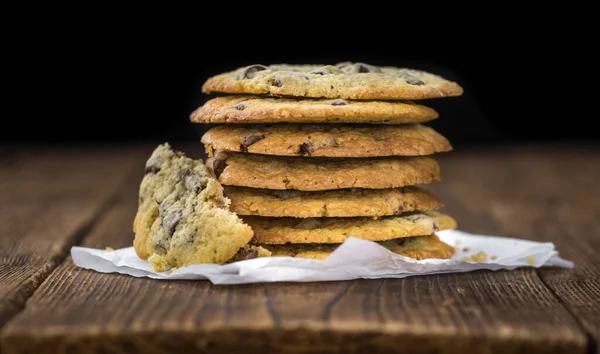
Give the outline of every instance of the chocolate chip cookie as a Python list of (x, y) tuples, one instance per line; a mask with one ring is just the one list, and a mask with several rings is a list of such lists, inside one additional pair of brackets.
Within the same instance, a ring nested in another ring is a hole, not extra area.
[[(376, 242), (391, 251), (400, 255), (419, 260), (434, 258), (439, 259), (449, 259), (454, 255), (455, 251), (452, 247), (439, 240), (436, 235), (430, 235), (426, 236), (410, 237), (396, 239), (387, 241)], [(283, 245), (264, 245), (264, 247), (270, 251), (272, 256), (286, 256), (322, 260), (328, 257), (339, 245), (337, 244), (287, 244)]]
[(258, 64), (248, 66), (212, 77), (205, 82), (202, 88), (204, 93), (219, 92), (241, 94), (258, 94), (265, 95), (364, 100), (413, 100), (454, 96), (460, 96), (463, 92), (462, 87), (455, 83), (433, 74), (422, 71), (404, 68), (388, 67), (380, 67), (362, 63), (354, 63), (347, 62), (334, 65), (291, 65), (283, 64), (266, 66)]
[(212, 168), (219, 181), (225, 185), (229, 185), (279, 190), (292, 189), (307, 191), (314, 191), (353, 188), (381, 189), (388, 188), (394, 188), (418, 184), (425, 184), (440, 180), (439, 166), (435, 160), (429, 157), (389, 157), (364, 159), (348, 158), (320, 158), (286, 157), (237, 153), (218, 151), (214, 157), (207, 160), (207, 165)]
[(266, 97), (240, 95), (213, 98), (195, 110), (190, 116), (190, 121), (198, 123), (241, 123), (246, 124), (269, 123), (355, 123), (388, 124), (421, 123), (436, 119), (439, 115), (434, 109), (407, 101), (363, 101), (336, 99), (309, 99)]
[(306, 219), (288, 218), (276, 218), (253, 216), (245, 216), (241, 218), (251, 226), (255, 235), (251, 243), (260, 244), (311, 243), (342, 243), (351, 236), (373, 241), (383, 241), (400, 238), (414, 236), (431, 235), (436, 231), (456, 228), (456, 221), (450, 216), (434, 211), (412, 213), (404, 215), (384, 217), (376, 219), (363, 217), (351, 218), (310, 218)]
[(443, 207), (442, 203), (429, 191), (415, 186), (391, 189), (349, 189), (314, 192), (305, 192), (293, 190), (272, 190), (229, 186), (225, 186), (225, 194), (231, 201), (230, 209), (238, 215), (251, 215), (277, 217), (311, 218), (316, 217), (355, 217), (360, 216), (373, 217), (397, 215), (407, 212), (436, 210)]
[(212, 156), (213, 149), (218, 150), (242, 152), (257, 154), (288, 156), (323, 157), (372, 157), (395, 156), (418, 156), (450, 151), (452, 147), (447, 139), (431, 128), (418, 124), (392, 125), (380, 126), (376, 125), (290, 124), (274, 124), (270, 125), (221, 125), (211, 129), (203, 135), (202, 141), (205, 145), (208, 155)]
[(253, 236), (253, 230), (228, 209), (231, 200), (223, 196), (223, 188), (212, 175), (206, 166), (201, 162), (185, 157), (183, 153), (173, 151), (167, 143), (157, 147), (147, 161), (145, 168), (145, 174), (139, 190), (139, 204), (133, 227), (135, 233), (134, 246), (137, 255), (143, 259), (148, 259), (157, 271), (163, 271), (173, 267), (179, 267), (197, 263), (224, 263), (233, 258), (239, 250), (246, 246)]

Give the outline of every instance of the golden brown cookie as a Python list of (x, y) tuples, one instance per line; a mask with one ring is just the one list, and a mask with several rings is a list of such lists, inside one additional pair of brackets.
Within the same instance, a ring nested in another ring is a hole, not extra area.
[(438, 117), (438, 113), (432, 108), (406, 101), (358, 101), (338, 99), (307, 99), (253, 96), (243, 95), (234, 95), (214, 98), (198, 108), (190, 115), (190, 121), (198, 123), (241, 123), (245, 124), (272, 123), (349, 123), (394, 124), (419, 123), (431, 121)]
[(219, 151), (214, 158), (207, 159), (207, 165), (212, 168), (219, 181), (225, 185), (230, 185), (279, 190), (292, 189), (307, 191), (313, 191), (352, 188), (362, 188), (375, 189), (394, 188), (418, 184), (425, 184), (440, 180), (439, 166), (435, 160), (429, 157), (390, 157), (361, 159), (349, 158), (345, 159), (325, 158), (285, 157), (225, 152)]
[(449, 81), (439, 76), (422, 71), (404, 68), (388, 67), (379, 67), (362, 63), (353, 63), (347, 62), (334, 65), (293, 65), (281, 64), (266, 66), (258, 64), (248, 66), (212, 77), (204, 83), (202, 89), (204, 93), (219, 92), (241, 94), (264, 94), (278, 96), (355, 99), (364, 100), (405, 100), (435, 98), (461, 95), (464, 91), (457, 83)]
[(228, 209), (231, 200), (223, 196), (223, 188), (203, 163), (186, 157), (180, 152), (173, 151), (167, 143), (157, 147), (147, 161), (145, 168), (145, 175), (141, 183), (139, 193), (139, 204), (133, 227), (135, 233), (134, 248), (138, 256), (143, 259), (148, 259), (157, 272), (167, 270), (171, 267), (178, 267), (199, 263), (224, 263), (236, 255), (240, 249), (247, 245), (253, 234), (253, 230)]
[(393, 125), (382, 126), (366, 125), (295, 124), (275, 124), (271, 125), (221, 125), (211, 129), (203, 135), (202, 141), (205, 145), (208, 155), (212, 156), (214, 150), (245, 152), (256, 154), (287, 156), (330, 157), (350, 157), (419, 156), (450, 151), (452, 148), (448, 140), (433, 129), (419, 124)]
[(405, 212), (437, 210), (444, 206), (430, 191), (414, 186), (390, 189), (349, 189), (313, 192), (305, 192), (293, 190), (272, 190), (229, 186), (225, 186), (225, 194), (231, 201), (230, 209), (238, 215), (252, 215), (276, 217), (291, 217), (300, 218), (323, 217), (355, 217), (360, 216), (375, 217), (401, 214)]
[(310, 218), (306, 219), (288, 218), (276, 218), (252, 216), (245, 216), (241, 218), (253, 228), (255, 236), (250, 243), (257, 244), (313, 243), (341, 243), (351, 236), (373, 241), (384, 241), (392, 239), (414, 236), (430, 235), (436, 231), (456, 228), (456, 221), (450, 216), (434, 211), (419, 213), (413, 213), (406, 215), (384, 217), (377, 219), (363, 217), (351, 218)]
[[(376, 242), (391, 251), (400, 255), (419, 260), (435, 258), (438, 259), (448, 259), (452, 257), (455, 252), (454, 248), (444, 243), (436, 235), (409, 237), (380, 242)], [(286, 244), (282, 245), (265, 245), (263, 246), (271, 252), (271, 256), (287, 256), (299, 258), (317, 259), (321, 260), (325, 259), (340, 245), (336, 244)]]

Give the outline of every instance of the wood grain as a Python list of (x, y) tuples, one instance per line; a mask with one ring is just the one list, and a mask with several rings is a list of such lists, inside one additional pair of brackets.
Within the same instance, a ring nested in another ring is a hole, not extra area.
[(98, 150), (40, 149), (17, 150), (4, 147), (0, 151), (0, 327), (24, 306), (25, 301), (37, 287), (66, 256), (67, 249), (85, 234), (92, 224), (131, 169), (129, 164), (132, 160), (133, 151), (124, 151), (120, 154)]
[(442, 171), (451, 178), (443, 179), (444, 183), (432, 187), (451, 210), (464, 210), (478, 216), (480, 223), (459, 223), (459, 228), (465, 230), (554, 243), (562, 257), (575, 262), (575, 270), (542, 268), (537, 271), (546, 286), (558, 297), (574, 316), (589, 336), (589, 351), (600, 353), (600, 266), (598, 259), (600, 248), (600, 148), (596, 146), (530, 147), (488, 149), (479, 153), (459, 153), (455, 156), (446, 154), (440, 161)]
[[(165, 353), (175, 351), (194, 353), (217, 352), (343, 353), (382, 352), (438, 353), (491, 352), (514, 353), (584, 353), (588, 348), (588, 341), (579, 321), (564, 306), (565, 298), (557, 298), (532, 268), (506, 272), (478, 272), (397, 279), (318, 283), (287, 283), (232, 286), (215, 286), (203, 281), (158, 281), (115, 274), (102, 274), (76, 268), (68, 258), (44, 283), (29, 301), (26, 308), (5, 327), (1, 335), (2, 353), (89, 352)], [(503, 163), (511, 165), (521, 152), (505, 153), (506, 156), (458, 154), (443, 160), (447, 176), (436, 190), (447, 205), (446, 211), (457, 218), (462, 229), (496, 234), (512, 232), (498, 214), (497, 207), (510, 201), (508, 195), (534, 200), (538, 194), (527, 195), (499, 190), (534, 181), (542, 191), (543, 186), (555, 187), (528, 175), (537, 173), (517, 163), (511, 172), (519, 174), (518, 178), (503, 174)], [(137, 180), (133, 178), (132, 184), (85, 239), (83, 245), (91, 247), (120, 247), (130, 245), (132, 240), (131, 225), (136, 205)], [(525, 186), (517, 186), (515, 190), (528, 191)], [(495, 187), (504, 178), (510, 181)]]

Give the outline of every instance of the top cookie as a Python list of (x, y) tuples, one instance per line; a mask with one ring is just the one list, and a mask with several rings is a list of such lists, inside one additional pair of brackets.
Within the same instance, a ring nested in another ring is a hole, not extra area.
[(190, 116), (191, 121), (197, 123), (226, 123), (233, 124), (282, 123), (349, 123), (394, 124), (417, 123), (427, 122), (438, 118), (438, 114), (434, 109), (408, 101), (363, 101), (336, 99), (309, 99), (253, 96), (247, 95), (231, 95), (211, 99), (194, 111)]
[(318, 98), (334, 98), (364, 100), (413, 100), (456, 96), (460, 96), (463, 92), (462, 87), (455, 83), (433, 74), (422, 71), (404, 68), (388, 67), (381, 67), (360, 63), (345, 62), (334, 65), (293, 65), (281, 64), (266, 66), (258, 64), (248, 66), (212, 77), (205, 82), (201, 90), (206, 93), (217, 92), (231, 93), (264, 94), (279, 96), (311, 97)]

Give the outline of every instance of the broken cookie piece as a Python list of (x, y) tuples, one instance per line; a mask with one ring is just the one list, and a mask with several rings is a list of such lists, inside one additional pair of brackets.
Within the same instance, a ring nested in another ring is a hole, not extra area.
[(135, 233), (134, 244), (135, 251), (140, 258), (149, 260), (156, 271), (164, 271), (172, 268), (201, 263), (225, 263), (235, 257), (248, 243), (253, 236), (253, 230), (233, 213), (229, 210), (230, 200), (223, 195), (223, 189), (202, 161), (190, 159), (180, 152), (173, 151), (168, 144), (162, 144), (154, 150), (145, 167), (146, 173), (141, 183), (139, 193), (139, 204), (133, 227)]

